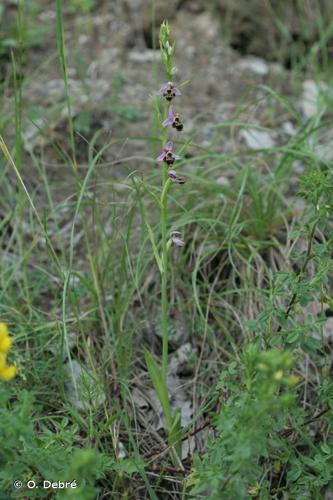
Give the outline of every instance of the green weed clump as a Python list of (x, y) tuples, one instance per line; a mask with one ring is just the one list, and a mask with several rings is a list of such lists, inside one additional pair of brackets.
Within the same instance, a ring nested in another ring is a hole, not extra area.
[[(308, 173), (300, 178), (300, 194), (306, 202), (306, 218), (301, 227), (294, 232), (292, 237), (303, 241), (302, 249), (295, 251), (291, 258), (297, 265), (297, 269), (286, 272), (277, 271), (272, 277), (257, 318), (246, 322), (251, 332), (252, 341), (247, 345), (237, 361), (232, 361), (221, 375), (217, 386), (220, 410), (211, 414), (215, 434), (202, 458), (196, 457), (189, 483), (192, 495), (207, 495), (211, 498), (281, 498), (285, 493), (292, 498), (322, 498), (325, 490), (332, 487), (333, 450), (331, 435), (332, 428), (333, 386), (329, 376), (330, 364), (323, 328), (326, 319), (323, 311), (324, 304), (331, 305), (332, 239), (331, 231), (333, 211), (331, 193), (333, 182), (332, 172), (323, 166), (311, 165)], [(311, 375), (295, 368), (310, 360), (318, 369), (319, 384), (317, 390)], [(300, 401), (307, 390), (311, 390), (312, 415)], [(310, 304), (317, 304), (318, 316), (302, 312)]]
[(214, 437), (208, 444), (208, 450), (202, 459), (195, 458), (193, 471), (189, 482), (193, 484), (192, 494), (206, 493), (211, 499), (228, 498), (247, 498), (251, 495), (269, 498), (269, 492), (273, 493), (269, 479), (263, 473), (263, 468), (268, 466), (270, 460), (274, 465), (275, 471), (279, 472), (286, 462), (285, 454), (288, 449), (280, 436), (288, 422), (288, 416), (295, 408), (295, 394), (293, 389), (298, 379), (289, 373), (293, 364), (292, 355), (275, 350), (260, 352), (255, 344), (249, 344), (238, 363), (232, 362), (221, 376), (216, 388), (221, 392), (221, 410), (213, 417)]
[[(0, 399), (1, 403), (0, 414), (1, 421), (0, 432), (1, 447), (0, 456), (0, 498), (49, 498), (50, 491), (59, 490), (58, 498), (82, 498), (86, 500), (94, 498), (98, 491), (94, 486), (96, 479), (103, 476), (108, 464), (108, 459), (92, 449), (83, 449), (79, 447), (78, 426), (70, 422), (66, 417), (45, 423), (42, 418), (36, 425), (38, 429), (38, 434), (34, 425), (34, 414), (38, 409), (38, 405), (34, 400), (32, 391), (21, 390), (16, 399), (14, 392), (8, 386), (0, 385)], [(64, 483), (70, 485), (65, 490)], [(58, 485), (52, 488), (52, 482)]]

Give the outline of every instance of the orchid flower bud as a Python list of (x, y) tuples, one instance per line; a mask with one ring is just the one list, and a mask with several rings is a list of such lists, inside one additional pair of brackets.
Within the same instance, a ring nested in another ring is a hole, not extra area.
[(186, 181), (184, 177), (178, 175), (175, 170), (172, 169), (168, 171), (168, 177), (170, 178), (171, 182), (178, 184), (184, 184)]

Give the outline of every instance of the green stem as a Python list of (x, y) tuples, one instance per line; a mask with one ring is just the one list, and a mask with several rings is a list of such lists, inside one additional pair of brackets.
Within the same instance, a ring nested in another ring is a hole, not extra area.
[(163, 187), (160, 200), (161, 212), (161, 224), (162, 246), (162, 261), (161, 284), (161, 318), (162, 340), (162, 372), (165, 383), (167, 383), (168, 365), (168, 299), (167, 294), (168, 278), (167, 280), (168, 272), (168, 238), (167, 229), (168, 225), (167, 196), (170, 185), (170, 181), (167, 175), (168, 168), (166, 164), (163, 168)]
[(163, 166), (163, 189), (161, 199), (161, 224), (162, 246), (162, 261), (161, 284), (161, 318), (162, 340), (162, 370), (163, 378), (166, 384), (168, 371), (168, 308), (167, 287), (168, 283), (167, 278), (168, 256), (167, 241), (167, 225), (168, 221), (167, 214), (167, 198), (166, 194), (167, 176), (167, 166)]
[[(167, 195), (168, 177), (167, 172), (168, 168), (167, 165), (163, 164), (162, 179), (162, 191), (160, 201), (161, 210), (160, 211), (161, 237), (162, 241), (162, 260), (161, 283), (161, 322), (162, 344), (162, 374), (165, 384), (167, 384), (168, 364), (168, 302), (167, 291), (168, 281), (167, 277), (168, 269), (168, 253), (167, 242), (168, 238), (167, 233), (168, 220), (167, 203)], [(168, 137), (167, 133), (167, 129), (162, 129), (162, 148), (166, 145)], [(164, 118), (168, 117), (169, 107), (168, 103), (164, 103)]]

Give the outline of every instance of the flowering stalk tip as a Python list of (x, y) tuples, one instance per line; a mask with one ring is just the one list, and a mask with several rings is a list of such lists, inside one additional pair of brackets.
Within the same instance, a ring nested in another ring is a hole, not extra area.
[(172, 60), (173, 52), (174, 54), (175, 44), (170, 44), (170, 28), (168, 23), (169, 22), (165, 21), (161, 24), (159, 37), (160, 45), (160, 49), (162, 61), (166, 73), (169, 77), (173, 72)]

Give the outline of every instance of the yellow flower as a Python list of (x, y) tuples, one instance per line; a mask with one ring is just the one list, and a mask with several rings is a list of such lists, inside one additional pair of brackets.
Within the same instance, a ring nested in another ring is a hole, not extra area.
[(9, 336), (8, 331), (6, 324), (2, 323), (0, 323), (0, 353), (4, 353), (5, 354), (10, 350), (12, 342)]
[(10, 350), (12, 343), (11, 337), (9, 337), (7, 325), (3, 323), (0, 323), (0, 379), (7, 381), (11, 380), (16, 374), (16, 367), (13, 365), (8, 366), (6, 360), (8, 351)]
[(7, 366), (9, 365), (5, 365), (0, 367), (0, 379), (7, 381), (8, 381), (15, 377), (16, 373), (16, 367), (13, 365)]

